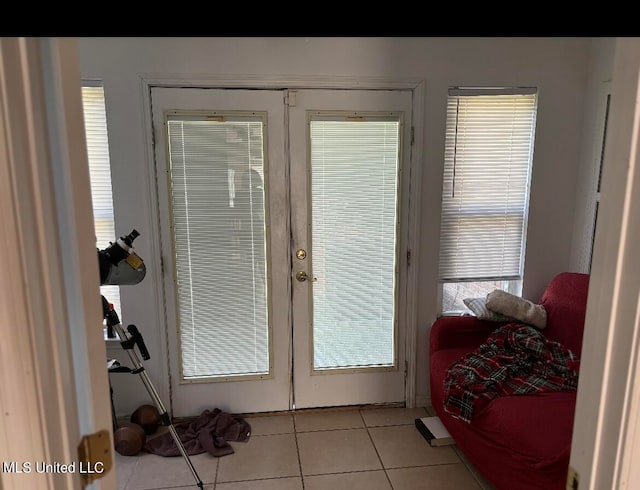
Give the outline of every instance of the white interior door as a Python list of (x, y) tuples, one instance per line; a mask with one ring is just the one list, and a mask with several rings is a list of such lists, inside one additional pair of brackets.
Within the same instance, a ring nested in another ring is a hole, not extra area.
[(293, 282), (294, 396), (296, 408), (404, 401), (405, 386), (404, 327), (398, 321), (398, 304), (402, 303), (406, 268), (399, 265), (399, 251), (406, 249), (407, 194), (400, 191), (408, 186), (408, 172), (401, 171), (410, 157), (410, 130), (412, 96), (410, 91), (358, 90), (299, 90), (288, 100), (296, 102), (290, 107), (291, 199)]
[(178, 416), (194, 415), (206, 408), (218, 407), (231, 412), (273, 411), (290, 409), (290, 348), (289, 243), (287, 208), (283, 91), (164, 88), (152, 88), (152, 102), (165, 285), (173, 415)]

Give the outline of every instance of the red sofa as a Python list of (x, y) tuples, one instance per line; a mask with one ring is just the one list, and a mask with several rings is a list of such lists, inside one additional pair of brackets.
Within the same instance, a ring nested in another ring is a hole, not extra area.
[[(576, 392), (561, 392), (499, 397), (475, 415), (470, 424), (454, 418), (443, 410), (443, 382), (447, 370), (452, 363), (479, 346), (495, 329), (505, 324), (479, 320), (474, 317), (443, 317), (434, 322), (430, 335), (430, 372), (431, 396), (433, 407), (459, 447), (490, 483), (500, 490), (526, 489), (564, 490), (569, 462), (576, 397)], [(547, 327), (543, 332), (549, 339), (560, 342), (580, 357), (587, 299), (589, 276), (585, 274), (561, 273), (550, 282), (541, 300), (547, 312)]]

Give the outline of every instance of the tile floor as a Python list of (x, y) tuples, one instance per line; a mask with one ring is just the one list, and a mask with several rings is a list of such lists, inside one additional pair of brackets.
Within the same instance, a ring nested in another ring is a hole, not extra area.
[[(493, 489), (477, 472), (455, 446), (431, 448), (414, 427), (414, 418), (429, 415), (425, 408), (369, 408), (315, 411), (290, 414), (247, 417), (252, 426), (252, 435), (248, 443), (232, 443), (236, 454), (217, 458), (202, 454), (190, 458), (208, 490), (418, 490), (423, 489), (488, 490)], [(165, 458), (142, 452), (135, 457), (116, 456), (119, 490), (133, 490), (195, 488), (192, 476), (182, 458)]]

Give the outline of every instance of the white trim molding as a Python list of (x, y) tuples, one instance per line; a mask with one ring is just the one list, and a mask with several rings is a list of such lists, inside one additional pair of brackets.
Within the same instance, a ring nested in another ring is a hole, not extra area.
[(164, 74), (141, 74), (141, 80), (143, 87), (182, 87), (205, 88), (229, 88), (274, 89), (350, 89), (377, 90), (413, 90), (425, 81), (420, 78), (410, 78), (400, 79), (384, 77), (323, 76), (275, 75), (220, 75), (210, 76), (206, 75)]
[(420, 265), (419, 260), (421, 224), (421, 202), (424, 112), (425, 83), (422, 81), (413, 88), (412, 129), (412, 138), (410, 165), (410, 176), (411, 188), (409, 189), (408, 246), (410, 253), (410, 260), (407, 271), (405, 323), (406, 354), (407, 370), (405, 382), (405, 403), (408, 408), (419, 406), (416, 394), (417, 373), (418, 333), (418, 299), (417, 294)]

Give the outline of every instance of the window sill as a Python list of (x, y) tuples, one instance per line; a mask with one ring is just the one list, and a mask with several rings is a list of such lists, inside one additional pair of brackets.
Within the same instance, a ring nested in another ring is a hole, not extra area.
[(438, 314), (438, 318), (447, 317), (458, 317), (475, 316), (468, 312), (443, 312)]

